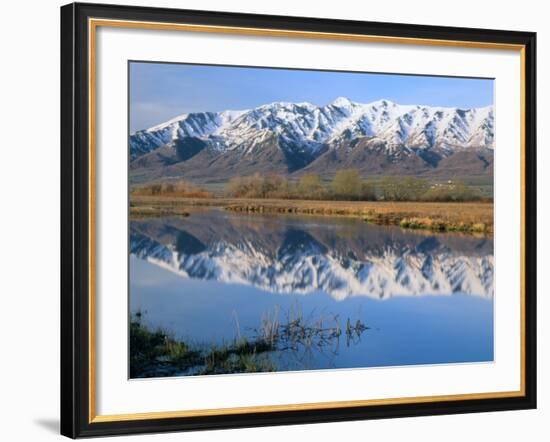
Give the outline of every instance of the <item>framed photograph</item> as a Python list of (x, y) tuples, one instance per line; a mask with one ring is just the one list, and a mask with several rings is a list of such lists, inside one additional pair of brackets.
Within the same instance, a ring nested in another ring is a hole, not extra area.
[(61, 433), (73, 437), (289, 424), (536, 408), (536, 246), (535, 33), (105, 5), (71, 4), (61, 8)]

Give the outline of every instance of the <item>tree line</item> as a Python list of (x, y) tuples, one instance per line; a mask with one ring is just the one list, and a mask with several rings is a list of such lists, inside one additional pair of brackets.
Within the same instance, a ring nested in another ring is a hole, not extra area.
[(338, 171), (330, 182), (324, 182), (318, 174), (304, 174), (297, 180), (291, 180), (279, 175), (261, 175), (257, 173), (251, 176), (239, 177), (232, 178), (228, 183), (225, 190), (226, 196), (241, 198), (272, 198), (287, 199), (373, 201), (377, 200), (392, 201), (433, 201), (437, 202), (452, 201), (471, 201), (480, 199), (479, 193), (461, 181), (449, 181), (445, 183), (432, 183), (425, 179), (415, 177), (387, 176), (375, 181), (366, 181), (356, 169), (347, 169)]
[(193, 198), (213, 198), (213, 193), (195, 185), (188, 181), (184, 180), (175, 180), (177, 181), (150, 183), (134, 187), (131, 191), (131, 195), (144, 196), (167, 196)]

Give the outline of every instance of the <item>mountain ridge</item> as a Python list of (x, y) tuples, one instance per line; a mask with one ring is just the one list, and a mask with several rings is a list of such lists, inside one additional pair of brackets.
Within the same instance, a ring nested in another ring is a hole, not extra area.
[[(492, 106), (468, 109), (397, 104), (387, 100), (380, 100), (367, 104), (357, 103), (340, 96), (329, 105), (319, 106), (308, 103), (275, 102), (242, 111), (202, 112), (186, 113), (145, 130), (134, 132), (129, 139), (131, 177), (142, 175), (152, 179), (167, 176), (207, 175), (214, 178), (224, 179), (242, 173), (242, 169), (250, 169), (248, 163), (256, 164), (258, 172), (268, 171), (289, 174), (307, 169), (314, 172), (332, 173), (332, 167), (327, 167), (327, 158), (335, 153), (345, 164), (350, 162), (367, 173), (372, 173), (371, 163), (380, 157), (375, 169), (399, 173), (404, 170), (419, 175), (435, 172), (440, 161), (459, 152), (470, 152), (468, 160), (473, 161), (480, 152), (479, 174), (492, 174), (492, 159), (494, 148), (494, 115)], [(204, 151), (209, 151), (190, 167), (186, 163)], [(268, 162), (276, 156), (280, 164), (274, 168)], [(357, 162), (358, 154), (352, 152), (363, 151), (362, 160)], [(317, 160), (324, 166), (314, 165)]]

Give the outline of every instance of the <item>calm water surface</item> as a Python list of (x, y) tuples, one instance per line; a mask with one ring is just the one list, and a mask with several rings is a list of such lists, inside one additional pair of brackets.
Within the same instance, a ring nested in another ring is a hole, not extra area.
[(321, 333), (309, 341), (290, 339), (269, 355), (277, 370), (323, 369), (487, 361), (493, 361), (493, 241), (489, 238), (407, 232), (395, 227), (372, 226), (358, 219), (233, 214), (222, 210), (213, 209), (192, 212), (191, 216), (137, 219), (130, 222), (130, 313), (143, 312), (143, 323), (152, 328), (161, 327), (178, 339), (198, 347), (224, 344), (242, 337), (254, 339), (264, 331), (266, 324), (288, 324), (297, 319), (310, 331), (320, 329), (341, 330), (341, 334)]

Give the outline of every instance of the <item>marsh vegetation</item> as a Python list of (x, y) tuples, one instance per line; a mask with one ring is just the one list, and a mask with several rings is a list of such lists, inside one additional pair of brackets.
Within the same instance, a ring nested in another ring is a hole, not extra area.
[(168, 196), (153, 197), (149, 196), (133, 196), (130, 203), (130, 213), (137, 216), (176, 215), (186, 216), (196, 210), (206, 208), (219, 207), (231, 212), (244, 214), (305, 215), (360, 218), (365, 222), (378, 225), (394, 225), (402, 228), (419, 229), (440, 232), (457, 232), (493, 234), (493, 203), (484, 201), (455, 203), (419, 202), (357, 201), (336, 201), (285, 199), (221, 198), (175, 198)]
[(174, 334), (161, 328), (152, 328), (144, 323), (144, 312), (138, 311), (130, 317), (130, 374), (131, 378), (169, 376), (185, 374), (198, 375), (244, 373), (275, 371), (276, 365), (269, 356), (276, 352), (328, 352), (337, 355), (341, 338), (348, 347), (359, 340), (364, 332), (370, 328), (359, 319), (352, 321), (349, 317), (342, 322), (337, 314), (305, 318), (300, 308), (294, 306), (281, 316), (279, 307), (275, 306), (272, 312), (263, 313), (259, 326), (245, 331), (240, 330), (238, 319), (234, 313), (236, 330), (233, 339), (228, 342), (206, 345), (190, 344), (176, 338)]

